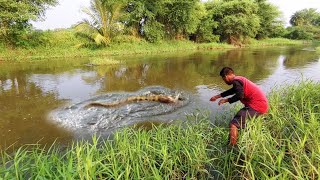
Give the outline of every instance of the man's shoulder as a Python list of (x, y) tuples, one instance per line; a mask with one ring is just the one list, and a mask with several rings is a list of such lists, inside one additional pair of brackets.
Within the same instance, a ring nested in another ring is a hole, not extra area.
[(239, 85), (243, 86), (243, 79), (237, 78), (235, 78), (232, 83), (234, 83), (232, 84), (236, 86)]

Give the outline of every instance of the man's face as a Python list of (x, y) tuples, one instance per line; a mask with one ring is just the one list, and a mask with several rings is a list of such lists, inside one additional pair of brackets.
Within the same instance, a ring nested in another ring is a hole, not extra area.
[(223, 77), (222, 78), (227, 85), (232, 85), (232, 83), (231, 76), (229, 75), (227, 75)]

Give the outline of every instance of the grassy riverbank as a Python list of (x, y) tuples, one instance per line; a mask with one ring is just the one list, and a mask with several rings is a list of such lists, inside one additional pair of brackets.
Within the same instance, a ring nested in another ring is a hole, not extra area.
[(139, 41), (134, 43), (129, 43), (113, 44), (108, 47), (96, 49), (81, 48), (77, 48), (76, 45), (71, 46), (67, 47), (61, 46), (57, 46), (46, 48), (46, 47), (30, 49), (17, 49), (11, 50), (7, 49), (3, 49), (0, 56), (0, 60), (5, 61), (9, 61), (13, 62), (20, 61), (32, 61), (44, 59), (61, 58), (71, 58), (90, 57), (113, 56), (124, 55), (147, 54), (153, 54), (166, 52), (170, 52), (192, 50), (200, 50), (223, 49), (227, 49), (234, 48), (232, 45), (217, 43), (197, 44), (190, 41), (173, 41), (154, 43), (150, 43), (143, 41)]
[[(95, 49), (79, 48), (77, 46), (80, 42), (72, 36), (72, 32), (65, 32), (62, 35), (58, 33), (54, 36), (55, 40), (53, 43), (39, 47), (26, 49), (22, 48), (11, 49), (5, 48), (0, 46), (0, 61), (8, 61), (12, 62), (23, 61), (32, 61), (44, 59), (61, 58), (70, 58), (70, 59), (82, 57), (91, 57), (123, 55), (146, 54), (153, 54), (167, 52), (201, 50), (208, 50), (227, 49), (236, 48), (235, 46), (221, 43), (196, 43), (189, 41), (165, 41), (157, 43), (149, 43), (143, 40), (135, 39), (131, 41), (113, 43), (108, 47)], [(301, 41), (291, 40), (280, 38), (275, 38), (277, 39), (253, 40), (248, 41), (244, 47), (257, 47), (268, 46), (291, 45), (300, 45), (307, 42)], [(130, 40), (130, 37), (126, 38)]]
[[(320, 175), (320, 97), (319, 93), (320, 83), (304, 81), (275, 91), (269, 95), (270, 105), (269, 113), (264, 117), (250, 121), (248, 128), (240, 133), (238, 148), (236, 149), (226, 147), (228, 132), (227, 126), (222, 125), (216, 126), (212, 125), (205, 113), (195, 113), (189, 116), (188, 123), (166, 126), (159, 126), (149, 130), (127, 128), (116, 133), (113, 140), (99, 141), (94, 136), (93, 143), (85, 142), (76, 142), (67, 149), (62, 150), (54, 146), (44, 149), (36, 145), (21, 148), (13, 154), (6, 154), (3, 150), (1, 153), (0, 178), (7, 179), (136, 179), (144, 178), (161, 179), (187, 179), (192, 178), (205, 179), (211, 176), (222, 179), (244, 178), (249, 179), (266, 179), (270, 178), (283, 179), (318, 179)], [(224, 122), (232, 117), (231, 113), (218, 115), (216, 120)]]

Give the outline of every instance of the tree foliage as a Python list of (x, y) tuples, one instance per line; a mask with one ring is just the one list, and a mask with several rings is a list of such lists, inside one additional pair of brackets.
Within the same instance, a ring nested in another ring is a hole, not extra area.
[(288, 27), (287, 30), (287, 35), (286, 33), (285, 37), (290, 39), (305, 40), (309, 40), (313, 39), (313, 34), (307, 31), (305, 28), (301, 27)]
[(174, 37), (178, 39), (187, 37), (192, 33), (196, 31), (201, 19), (204, 17), (205, 13), (205, 9), (203, 4), (202, 4), (197, 0), (173, 0), (173, 1), (165, 3), (164, 13), (162, 19), (164, 20), (162, 20), (165, 25), (166, 31), (168, 32), (169, 36)]
[(284, 22), (280, 19), (281, 13), (278, 8), (270, 3), (266, 0), (255, 0), (258, 6), (257, 16), (258, 14), (260, 21), (260, 27), (256, 36), (257, 39), (265, 38), (270, 37), (275, 37), (279, 36), (283, 33), (284, 29)]
[[(283, 36), (294, 39), (316, 39), (320, 37), (320, 16), (316, 9), (306, 9), (296, 12), (292, 17), (290, 21), (293, 27), (286, 29), (284, 27), (284, 22), (280, 19), (281, 13), (277, 7), (268, 2), (268, 0), (214, 0), (204, 2), (200, 0), (159, 0), (155, 1), (147, 0), (90, 0), (90, 6), (82, 10), (88, 17), (74, 27), (76, 34), (83, 42), (80, 46), (91, 47), (107, 46), (120, 41), (122, 37), (126, 37), (139, 40), (144, 39), (150, 42), (155, 42), (170, 39), (189, 39), (198, 42), (227, 42), (241, 46), (247, 39), (254, 38), (258, 39)], [(32, 26), (28, 21), (42, 19), (44, 16), (44, 12), (48, 7), (56, 4), (58, 0), (26, 0), (22, 1), (8, 0), (0, 0), (0, 40), (14, 46), (21, 45), (28, 46), (36, 43), (30, 41), (31, 38), (35, 41), (43, 42), (46, 38), (41, 36), (41, 32), (32, 30)]]
[(4, 41), (7, 45), (19, 45), (21, 41), (30, 31), (31, 26), (29, 22), (31, 20), (39, 20), (43, 19), (45, 10), (50, 6), (53, 6), (57, 4), (57, 0), (22, 0), (24, 1), (18, 0), (0, 0), (0, 40)]
[(123, 14), (123, 9), (125, 6), (125, 0), (91, 0), (90, 8), (84, 8), (82, 11), (89, 16), (89, 19), (85, 19), (76, 26), (77, 36), (87, 40), (79, 46), (106, 46), (110, 43), (112, 38), (116, 36), (123, 28), (121, 22), (120, 24), (120, 19)]
[(234, 0), (230, 1), (225, 1), (211, 2), (212, 4), (207, 6), (207, 9), (212, 16), (212, 20), (218, 22), (218, 26), (214, 30), (214, 34), (219, 35), (222, 41), (226, 40), (231, 43), (235, 44), (242, 41), (240, 40), (250, 37), (255, 37), (260, 27), (260, 20), (257, 14), (257, 10), (258, 8), (257, 4), (250, 0)]
[(164, 10), (164, 5), (165, 1), (163, 0), (154, 1), (142, 0), (133, 0), (128, 3), (127, 11), (128, 13), (126, 27), (134, 29), (135, 34), (134, 35), (145, 37), (149, 42), (155, 42), (160, 40), (164, 38), (165, 37), (164, 24), (160, 21), (159, 21), (162, 16), (163, 18)]
[(140, 35), (144, 37), (151, 42), (155, 42), (160, 40), (164, 38), (173, 39), (185, 39), (189, 37), (189, 35), (196, 32), (201, 20), (205, 15), (206, 11), (203, 4), (198, 0), (162, 0), (156, 1), (138, 0), (134, 0), (129, 2), (128, 8), (129, 16), (127, 25), (132, 28), (136, 28), (136, 32), (140, 32)]
[(201, 23), (198, 24), (197, 31), (189, 38), (192, 40), (196, 42), (219, 42), (219, 35), (215, 35), (213, 32), (213, 30), (217, 28), (218, 24), (218, 22), (212, 20), (211, 15), (207, 13), (206, 14), (201, 20)]
[(320, 13), (317, 12), (315, 8), (311, 8), (307, 9), (304, 9), (296, 12), (291, 16), (290, 23), (293, 26), (318, 26), (320, 25), (319, 23)]
[(320, 39), (320, 13), (315, 10), (317, 9), (311, 8), (307, 9), (303, 9), (294, 13), (291, 17), (290, 22), (292, 26), (287, 29), (288, 33), (286, 35), (287, 38), (294, 39), (305, 39), (309, 40), (314, 39)]

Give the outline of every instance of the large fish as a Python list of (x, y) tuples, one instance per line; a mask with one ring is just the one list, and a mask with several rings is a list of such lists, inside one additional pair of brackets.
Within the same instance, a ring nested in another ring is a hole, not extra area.
[(92, 107), (106, 107), (106, 108), (119, 106), (125, 104), (136, 102), (147, 101), (151, 101), (163, 103), (175, 103), (181, 100), (180, 95), (179, 93), (176, 97), (174, 97), (166, 95), (155, 95), (141, 96), (137, 96), (129, 97), (125, 99), (108, 103), (93, 102), (86, 105), (87, 108)]

